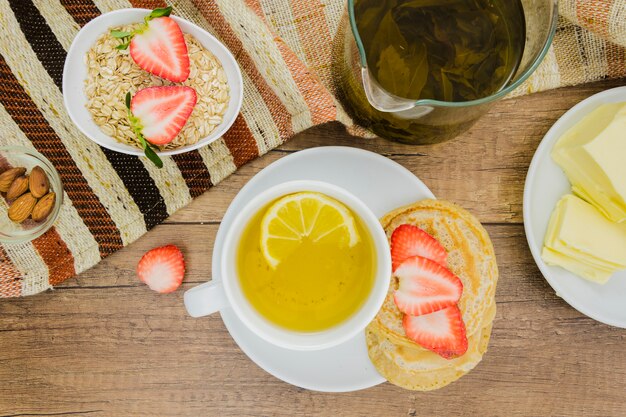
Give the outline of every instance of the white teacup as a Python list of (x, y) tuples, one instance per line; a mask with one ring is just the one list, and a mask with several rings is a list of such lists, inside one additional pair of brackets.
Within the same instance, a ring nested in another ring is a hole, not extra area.
[[(184, 303), (189, 314), (194, 317), (205, 316), (230, 307), (242, 322), (253, 332), (270, 343), (283, 348), (298, 350), (319, 350), (340, 344), (350, 339), (365, 328), (378, 312), (387, 294), (391, 272), (391, 257), (387, 237), (378, 219), (362, 201), (342, 188), (327, 183), (315, 181), (291, 181), (269, 188), (251, 200), (235, 218), (226, 235), (220, 263), (220, 277), (191, 289), (184, 294)], [(242, 291), (236, 269), (236, 255), (239, 242), (246, 226), (256, 213), (272, 201), (285, 195), (303, 191), (309, 191), (323, 193), (343, 203), (362, 220), (362, 224), (370, 233), (377, 256), (375, 278), (371, 291), (359, 310), (343, 322), (324, 331), (312, 332), (300, 332), (289, 330), (272, 323), (259, 314), (246, 298)]]

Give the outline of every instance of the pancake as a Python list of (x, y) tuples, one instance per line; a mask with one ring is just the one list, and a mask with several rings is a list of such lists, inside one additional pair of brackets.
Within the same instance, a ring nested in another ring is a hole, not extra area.
[[(439, 200), (424, 200), (396, 210), (384, 216), (381, 221), (389, 239), (395, 229), (402, 224), (412, 224), (421, 228), (438, 240), (448, 253), (447, 267), (462, 280), (464, 288), (459, 305), (466, 327), (467, 336), (469, 337), (479, 330), (484, 316), (494, 297), (498, 275), (497, 265), (493, 246), (487, 232), (476, 218), (464, 209), (452, 203)], [(407, 342), (413, 345), (413, 342), (406, 338), (402, 324), (403, 313), (398, 310), (393, 299), (393, 294), (399, 284), (397, 278), (392, 278), (387, 297), (375, 320), (382, 327), (388, 330), (398, 343)]]
[(392, 295), (398, 286), (397, 278), (392, 278), (387, 296), (379, 312), (366, 331), (368, 351), (371, 360), (380, 373), (391, 382), (405, 388), (415, 390), (430, 390), (442, 387), (456, 380), (474, 368), (481, 360), (489, 341), (493, 319), (496, 311), (495, 294), (498, 272), (493, 246), (487, 232), (476, 218), (464, 209), (452, 203), (439, 200), (425, 200), (398, 209), (384, 216), (381, 221), (389, 239), (395, 229), (402, 224), (412, 224), (421, 228), (438, 240), (448, 253), (447, 267), (460, 278), (464, 286), (463, 293), (458, 305), (462, 313), (468, 339), (468, 351), (460, 357), (448, 360), (408, 339), (402, 326), (403, 313), (398, 310)]
[(434, 353), (426, 350), (414, 344), (414, 352), (411, 348), (392, 344), (380, 333), (376, 327), (369, 327), (366, 331), (366, 340), (370, 359), (380, 374), (393, 384), (406, 389), (424, 391), (434, 390), (445, 386), (455, 381), (469, 372), (480, 362), (484, 353), (486, 352), (490, 337), (492, 325), (491, 321), (469, 339), (469, 345), (468, 352), (461, 357), (448, 362), (458, 361), (456, 366), (449, 366), (438, 369), (420, 370), (425, 362), (445, 360)]
[[(406, 371), (413, 372), (439, 371), (449, 368), (454, 368), (467, 371), (471, 370), (482, 358), (483, 353), (481, 341), (485, 335), (485, 328), (491, 325), (496, 312), (495, 300), (489, 307), (478, 332), (468, 338), (468, 350), (464, 355), (453, 359), (446, 359), (435, 353), (405, 338), (405, 343), (398, 343), (393, 334), (388, 331), (377, 323), (373, 322), (369, 325), (366, 331), (375, 334), (380, 345), (378, 349), (383, 352), (387, 357), (395, 362), (397, 366), (402, 368)], [(487, 334), (487, 341), (490, 335)]]

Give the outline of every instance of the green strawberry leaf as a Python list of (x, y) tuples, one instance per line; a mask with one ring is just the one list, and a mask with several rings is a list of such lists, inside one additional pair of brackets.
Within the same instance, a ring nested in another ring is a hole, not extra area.
[(153, 19), (166, 16), (169, 16), (172, 10), (172, 6), (167, 6), (169, 7), (155, 9), (148, 15), (144, 17), (144, 23), (140, 25), (134, 30), (130, 32), (115, 30), (111, 30), (111, 35), (115, 38), (122, 40), (124, 42), (116, 47), (116, 49), (121, 50), (126, 50), (129, 46), (132, 39), (135, 35), (139, 35), (145, 32), (148, 28), (148, 22)]
[(113, 30), (109, 33), (115, 38), (123, 38), (131, 36), (132, 33), (131, 32), (115, 30)]
[(140, 136), (140, 140), (141, 140), (144, 147), (144, 152), (146, 157), (158, 167), (159, 169), (163, 167), (163, 163), (159, 156), (156, 153), (152, 148), (150, 144), (142, 137), (144, 136)]
[(169, 16), (171, 13), (172, 9), (171, 5), (167, 7), (154, 9), (147, 17), (148, 21), (149, 20), (160, 17)]
[(116, 49), (121, 50), (126, 50), (129, 46), (131, 40), (135, 33), (133, 32), (122, 31), (116, 30), (111, 30), (110, 34), (113, 38), (120, 39), (123, 43), (119, 44), (121, 45), (116, 46)]
[(125, 104), (128, 110), (127, 112), (130, 124), (133, 131), (136, 135), (144, 151), (145, 156), (159, 168), (163, 168), (163, 162), (153, 149), (151, 144), (146, 140), (142, 133), (142, 126), (138, 118), (133, 115), (130, 109), (131, 99), (131, 93), (127, 92), (125, 99)]

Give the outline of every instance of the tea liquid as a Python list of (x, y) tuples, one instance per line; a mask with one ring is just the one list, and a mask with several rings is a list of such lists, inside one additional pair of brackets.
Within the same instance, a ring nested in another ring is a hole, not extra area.
[(374, 243), (368, 231), (353, 212), (360, 240), (354, 247), (339, 246), (330, 241), (315, 242), (305, 239), (300, 246), (274, 269), (268, 263), (261, 250), (261, 223), (267, 207), (255, 215), (245, 229), (238, 247), (237, 260), (237, 269), (241, 287), (245, 296), (253, 307), (268, 320), (278, 325), (292, 330), (308, 332), (325, 330), (346, 320), (361, 307), (373, 288), (376, 265), (376, 255)]
[(355, 0), (355, 17), (366, 54), (369, 70), (381, 86), (396, 96), (413, 99), (434, 99), (450, 102), (469, 101), (489, 96), (506, 86), (518, 68), (524, 49), (526, 35), (524, 13), (520, 0)]

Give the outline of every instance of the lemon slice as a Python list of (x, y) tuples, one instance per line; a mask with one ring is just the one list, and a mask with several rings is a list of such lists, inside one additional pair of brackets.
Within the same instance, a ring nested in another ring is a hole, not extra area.
[(322, 242), (344, 247), (352, 247), (358, 243), (359, 237), (354, 218), (349, 209), (339, 202), (322, 194), (313, 192), (300, 192), (283, 197), (271, 205), (264, 216), (261, 223), (261, 250), (269, 265), (274, 268), (300, 245), (306, 238), (315, 243)]

